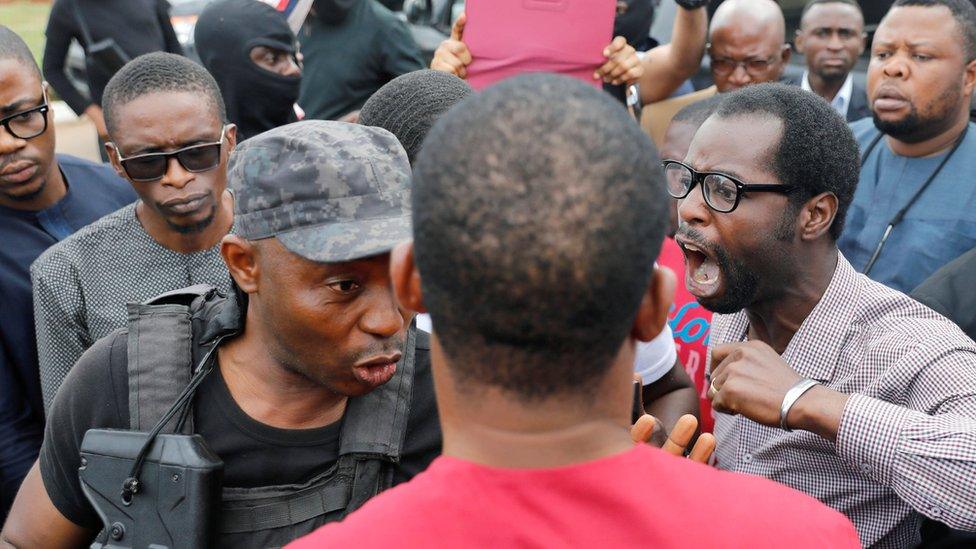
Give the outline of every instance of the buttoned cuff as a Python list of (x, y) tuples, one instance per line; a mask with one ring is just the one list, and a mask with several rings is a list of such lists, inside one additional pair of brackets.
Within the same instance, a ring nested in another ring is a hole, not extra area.
[(896, 453), (904, 433), (911, 422), (912, 410), (860, 394), (852, 394), (847, 402), (842, 415), (838, 432), (836, 446), (838, 456), (853, 466), (856, 470), (886, 486), (891, 483), (897, 457)]

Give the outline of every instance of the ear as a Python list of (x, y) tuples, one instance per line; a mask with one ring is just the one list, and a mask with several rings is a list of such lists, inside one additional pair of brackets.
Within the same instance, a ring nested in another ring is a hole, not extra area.
[(965, 97), (971, 96), (976, 85), (976, 60), (973, 60), (966, 65), (964, 73), (964, 83)]
[(860, 46), (858, 52), (858, 57), (866, 50), (868, 36), (867, 32), (862, 32), (861, 35)]
[(783, 44), (781, 52), (782, 63), (781, 64), (784, 70), (789, 61), (791, 57), (792, 51), (790, 44), (786, 43), (788, 44)]
[(234, 124), (228, 124), (226, 134), (228, 142), (228, 146), (227, 150), (228, 154), (233, 151), (236, 146), (237, 142), (237, 126)]
[(795, 33), (795, 37), (794, 44), (797, 52), (804, 55), (804, 47), (805, 35), (803, 31), (798, 29)]
[(109, 141), (104, 143), (104, 146), (106, 153), (111, 165), (119, 177), (120, 177), (128, 181), (128, 177), (121, 164), (119, 154), (114, 142)]
[(648, 286), (643, 296), (634, 320), (631, 335), (636, 340), (646, 342), (650, 341), (659, 335), (664, 328), (673, 299), (676, 285), (676, 279), (674, 273), (669, 268), (655, 266)]
[(837, 214), (838, 208), (838, 198), (832, 193), (826, 192), (813, 197), (804, 204), (801, 210), (799, 219), (801, 240), (808, 241), (817, 240), (829, 231)]
[(229, 234), (224, 237), (221, 242), (221, 255), (233, 279), (244, 292), (250, 294), (257, 292), (260, 273), (257, 261), (258, 249), (255, 244), (237, 235)]
[(418, 313), (426, 313), (427, 311), (424, 305), (421, 288), (421, 277), (414, 260), (414, 250), (413, 241), (398, 244), (391, 252), (390, 268), (391, 272), (391, 278), (395, 295), (400, 305), (408, 310)]

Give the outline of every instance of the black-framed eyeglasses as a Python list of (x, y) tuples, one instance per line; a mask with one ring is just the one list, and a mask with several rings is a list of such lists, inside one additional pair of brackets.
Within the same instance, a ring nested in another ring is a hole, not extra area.
[(169, 159), (175, 157), (181, 166), (188, 171), (195, 173), (205, 172), (214, 169), (220, 164), (221, 156), (221, 148), (228, 126), (224, 126), (221, 131), (221, 137), (219, 141), (188, 146), (174, 151), (142, 154), (123, 158), (117, 145), (113, 144), (120, 163), (128, 177), (133, 181), (140, 182), (152, 182), (163, 178), (168, 170)]
[(733, 211), (738, 205), (743, 194), (749, 192), (773, 192), (787, 194), (794, 190), (794, 186), (779, 184), (746, 184), (734, 177), (717, 172), (698, 172), (681, 162), (674, 160), (666, 160), (662, 162), (664, 170), (668, 193), (675, 199), (682, 199), (688, 196), (696, 184), (701, 184), (702, 195), (707, 205), (712, 209), (721, 213), (728, 213)]
[(42, 104), (37, 106), (1, 119), (0, 124), (8, 133), (17, 138), (27, 140), (38, 136), (42, 134), (46, 131), (48, 124), (48, 118), (47, 114), (50, 108), (47, 97), (46, 89), (42, 88)]
[(715, 56), (710, 54), (710, 65), (713, 72), (720, 75), (728, 75), (733, 73), (739, 66), (743, 66), (750, 76), (762, 76), (767, 72), (775, 60), (775, 56), (763, 58), (751, 58), (744, 60), (736, 60), (731, 58)]

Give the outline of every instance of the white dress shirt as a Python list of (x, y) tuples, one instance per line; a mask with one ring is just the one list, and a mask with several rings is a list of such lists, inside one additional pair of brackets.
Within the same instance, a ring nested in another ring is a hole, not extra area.
[[(851, 100), (853, 89), (853, 75), (849, 73), (844, 83), (831, 102), (831, 106), (843, 117), (846, 119), (848, 110)], [(803, 90), (814, 93), (808, 79), (809, 75), (809, 71), (804, 71), (800, 83)]]

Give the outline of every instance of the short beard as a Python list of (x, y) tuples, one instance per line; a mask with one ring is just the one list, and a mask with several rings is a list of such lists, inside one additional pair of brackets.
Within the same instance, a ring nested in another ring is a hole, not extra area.
[(207, 217), (202, 220), (192, 224), (186, 225), (172, 223), (168, 218), (164, 218), (167, 225), (171, 230), (183, 235), (194, 234), (201, 232), (210, 226), (213, 222), (217, 213), (217, 207), (216, 203), (211, 209)]
[(835, 73), (833, 72), (825, 72), (819, 71), (816, 73), (824, 82), (831, 83), (844, 82), (847, 78), (850, 71), (843, 71)]
[(782, 246), (793, 241), (795, 234), (795, 222), (799, 207), (791, 202), (786, 211), (770, 234), (770, 238), (763, 242), (754, 257), (763, 258), (767, 261), (774, 261), (778, 264), (761, 265), (758, 269), (750, 268), (746, 262), (732, 257), (722, 248), (716, 247), (713, 250), (717, 263), (725, 279), (725, 292), (719, 297), (712, 299), (699, 299), (699, 303), (708, 310), (718, 314), (734, 314), (756, 303), (762, 284), (769, 289), (779, 287), (791, 277), (787, 274), (793, 271), (789, 254)]
[[(872, 110), (874, 124), (879, 131), (900, 141), (909, 144), (923, 142), (940, 134), (950, 127), (958, 114), (958, 109), (946, 108), (932, 116), (927, 118), (921, 117), (916, 106), (912, 104), (910, 112), (902, 119), (894, 121), (881, 120)], [(960, 103), (962, 94), (958, 86), (949, 86), (932, 103), (933, 105), (956, 106)]]

